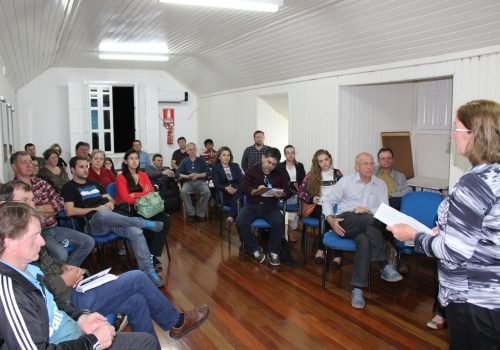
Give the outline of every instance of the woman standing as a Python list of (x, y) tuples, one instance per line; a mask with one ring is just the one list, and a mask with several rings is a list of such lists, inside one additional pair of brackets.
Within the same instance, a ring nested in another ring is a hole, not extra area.
[(226, 226), (228, 230), (236, 218), (238, 211), (238, 201), (241, 196), (240, 192), (238, 190), (243, 174), (239, 164), (233, 162), (233, 156), (229, 147), (224, 146), (220, 147), (216, 155), (216, 162), (212, 168), (212, 180), (216, 190), (220, 190), (223, 194), (223, 204), (231, 207), (231, 210), (226, 220)]
[[(296, 161), (295, 154), (296, 154), (295, 149), (292, 145), (288, 145), (284, 147), (285, 161), (279, 164), (282, 169), (286, 171), (289, 181), (289, 186), (291, 191), (293, 195), (287, 200), (287, 205), (298, 205), (298, 199), (297, 195), (300, 186), (305, 177), (305, 169), (302, 163)], [(288, 230), (288, 234), (289, 242), (297, 242), (294, 230), (297, 230), (298, 218), (297, 214), (292, 212), (288, 212), (289, 221)]]
[[(135, 205), (137, 199), (155, 191), (146, 173), (139, 170), (140, 165), (138, 152), (130, 150), (125, 153), (122, 168), (122, 173), (117, 176), (116, 181), (117, 196), (116, 203), (125, 202), (131, 205)], [(163, 231), (159, 232), (155, 232), (145, 229), (143, 230), (151, 253), (155, 269), (161, 268), (161, 264), (158, 259), (162, 254), (165, 239), (171, 224), (169, 216), (163, 212), (161, 212), (150, 218), (148, 220), (164, 222)]]
[(57, 192), (60, 192), (64, 184), (69, 181), (68, 175), (64, 169), (58, 165), (58, 161), (59, 157), (57, 153), (54, 149), (47, 149), (43, 154), (45, 161), (45, 167), (41, 168), (38, 175), (41, 178), (47, 181), (55, 188)]
[[(314, 208), (309, 216), (320, 219), (322, 214), (322, 207), (319, 205), (320, 197), (328, 194), (332, 191), (333, 187), (343, 175), (339, 169), (333, 168), (333, 161), (330, 153), (327, 150), (321, 149), (314, 153), (310, 172), (306, 176), (299, 190), (298, 197), (307, 204), (314, 205)], [(315, 262), (322, 265), (324, 261), (324, 246), (321, 238), (320, 244), (315, 256)], [(341, 265), (342, 253), (336, 251), (334, 257), (332, 264), (332, 268), (339, 269)], [(329, 224), (325, 220), (325, 225)]]
[(450, 338), (450, 349), (497, 349), (500, 332), (500, 160), (500, 104), (493, 101), (478, 100), (469, 102), (458, 109), (452, 136), (455, 141), (457, 153), (466, 156), (472, 165), (471, 169), (460, 178), (438, 209), (438, 223), (436, 236), (419, 232), (407, 225), (397, 224), (387, 228), (400, 241), (415, 240), (415, 250), (437, 258), (439, 273), (439, 302), (446, 307), (446, 315)]
[(104, 166), (105, 156), (105, 152), (101, 150), (94, 150), (91, 154), (91, 163), (88, 175), (88, 179), (96, 181), (100, 184), (105, 188), (111, 183), (115, 182), (116, 176), (112, 171), (108, 169)]

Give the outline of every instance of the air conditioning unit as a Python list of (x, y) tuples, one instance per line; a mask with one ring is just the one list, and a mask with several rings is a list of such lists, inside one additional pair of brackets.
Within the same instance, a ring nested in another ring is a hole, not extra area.
[(187, 102), (188, 100), (188, 92), (186, 91), (181, 91), (165, 90), (159, 89), (158, 92), (158, 102), (161, 103), (176, 103)]

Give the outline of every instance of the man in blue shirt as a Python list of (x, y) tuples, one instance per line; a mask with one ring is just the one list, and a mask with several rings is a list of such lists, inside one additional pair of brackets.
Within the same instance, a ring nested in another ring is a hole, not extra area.
[[(183, 160), (176, 172), (176, 175), (183, 183), (181, 191), (181, 197), (186, 208), (189, 221), (194, 221), (196, 216), (201, 220), (205, 219), (208, 207), (208, 203), (211, 194), (206, 179), (210, 174), (210, 171), (205, 160), (201, 157), (197, 157), (197, 149), (195, 143), (188, 143), (186, 150), (188, 157)], [(200, 198), (195, 209), (192, 203), (191, 196), (192, 192), (197, 192), (200, 194)]]
[[(397, 282), (403, 278), (387, 261), (387, 257), (384, 249), (383, 238), (378, 224), (373, 215), (381, 203), (388, 203), (387, 187), (384, 182), (375, 176), (375, 163), (373, 157), (368, 153), (363, 152), (356, 156), (355, 167), (356, 173), (346, 176), (339, 180), (329, 195), (321, 197), (320, 202), (327, 221), (331, 227), (338, 235), (355, 240), (356, 244), (356, 249), (351, 283), (352, 287), (352, 308), (363, 309), (365, 305), (362, 288), (368, 287), (368, 283), (371, 261), (378, 261), (381, 271), (381, 278), (389, 282)], [(337, 205), (337, 211), (335, 216), (333, 210), (334, 205)]]
[(142, 151), (142, 144), (140, 140), (134, 140), (132, 143), (132, 149), (138, 153), (140, 158), (140, 169), (143, 169), (147, 167), (145, 166), (149, 166), (153, 163), (151, 163), (151, 159), (149, 155), (146, 151)]

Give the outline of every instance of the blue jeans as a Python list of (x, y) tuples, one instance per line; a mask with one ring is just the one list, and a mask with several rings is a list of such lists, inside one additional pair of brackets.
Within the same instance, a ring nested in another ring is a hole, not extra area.
[(104, 315), (112, 313), (116, 314), (119, 313), (128, 315), (128, 320), (131, 327), (134, 332), (146, 332), (156, 337), (151, 318), (164, 330), (169, 330), (179, 321), (180, 314), (147, 276), (141, 271), (133, 270), (121, 274), (118, 279), (83, 293), (79, 293), (74, 288), (72, 291), (72, 305), (77, 309), (87, 309)]
[(237, 227), (241, 241), (245, 244), (245, 248), (248, 253), (252, 253), (258, 250), (258, 245), (256, 237), (252, 232), (250, 224), (256, 219), (260, 218), (264, 219), (272, 226), (270, 234), (269, 245), (268, 251), (270, 252), (279, 254), (281, 242), (281, 238), (284, 236), (285, 224), (285, 219), (278, 207), (274, 205), (260, 204), (253, 205), (245, 205), (240, 211), (236, 220)]
[[(186, 208), (187, 214), (188, 216), (192, 216), (196, 215), (199, 217), (204, 218), (206, 215), (208, 204), (211, 194), (210, 190), (206, 182), (201, 180), (196, 180), (192, 181), (188, 181), (183, 184), (181, 191), (181, 197)], [(200, 197), (195, 210), (192, 203), (191, 195), (194, 192), (200, 192)]]
[[(65, 227), (56, 226), (54, 227), (45, 229), (42, 231), (42, 235), (46, 243), (45, 245), (50, 256), (59, 261), (65, 262), (69, 265), (80, 266), (87, 257), (93, 250), (95, 243), (92, 237), (84, 233)], [(66, 239), (69, 241), (69, 246), (75, 249), (69, 255), (65, 248), (59, 243)]]
[(97, 235), (112, 232), (127, 239), (131, 242), (138, 263), (139, 269), (147, 273), (154, 271), (149, 249), (146, 242), (142, 229), (144, 226), (144, 219), (137, 217), (128, 217), (111, 211), (107, 209), (101, 209), (94, 214), (90, 220), (91, 229), (93, 234)]

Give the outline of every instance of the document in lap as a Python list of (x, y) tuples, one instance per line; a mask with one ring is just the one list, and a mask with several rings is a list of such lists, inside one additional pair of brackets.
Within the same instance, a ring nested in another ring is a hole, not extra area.
[[(407, 215), (400, 212), (384, 203), (382, 203), (378, 208), (374, 216), (375, 218), (389, 226), (400, 223), (407, 224), (415, 229), (419, 232), (423, 232), (425, 233), (434, 235), (431, 229), (426, 226), (415, 219)], [(414, 241), (406, 241), (403, 243), (407, 246), (414, 246)]]
[(277, 195), (282, 196), (284, 190), (279, 188), (261, 188), (254, 193), (254, 195), (259, 195), (263, 197), (274, 197)]
[(108, 268), (109, 269), (104, 270), (81, 281), (77, 284), (76, 289), (77, 292), (85, 293), (87, 291), (114, 280), (115, 280), (119, 277), (115, 275), (108, 272), (112, 269)]

